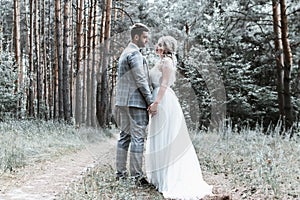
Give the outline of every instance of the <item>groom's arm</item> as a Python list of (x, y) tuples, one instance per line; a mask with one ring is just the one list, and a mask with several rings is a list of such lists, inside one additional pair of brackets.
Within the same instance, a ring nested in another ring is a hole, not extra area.
[(151, 105), (153, 102), (151, 91), (149, 86), (148, 79), (144, 70), (143, 63), (143, 58), (140, 52), (136, 51), (127, 56), (128, 62), (130, 70), (134, 78), (137, 88), (144, 98), (147, 104), (147, 106)]

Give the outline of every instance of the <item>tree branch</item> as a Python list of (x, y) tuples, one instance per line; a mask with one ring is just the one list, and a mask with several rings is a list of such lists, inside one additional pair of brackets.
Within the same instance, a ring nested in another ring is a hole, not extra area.
[(131, 22), (132, 26), (134, 23), (131, 17), (124, 9), (116, 7), (111, 8), (114, 9), (119, 10), (126, 14), (129, 18)]

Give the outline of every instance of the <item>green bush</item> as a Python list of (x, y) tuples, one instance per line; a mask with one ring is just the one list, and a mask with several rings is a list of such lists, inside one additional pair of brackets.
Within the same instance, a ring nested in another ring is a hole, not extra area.
[(12, 114), (16, 113), (17, 109), (18, 98), (18, 94), (15, 93), (16, 89), (17, 72), (16, 69), (12, 55), (8, 54), (9, 53), (2, 52), (0, 56), (0, 109), (0, 120), (2, 120), (7, 117), (11, 116)]

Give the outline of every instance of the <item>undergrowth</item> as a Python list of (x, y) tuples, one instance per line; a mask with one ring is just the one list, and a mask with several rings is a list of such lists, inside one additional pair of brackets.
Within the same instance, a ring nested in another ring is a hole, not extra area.
[(13, 171), (30, 164), (34, 162), (38, 162), (42, 160), (46, 160), (54, 157), (55, 156), (60, 156), (68, 151), (72, 151), (83, 147), (82, 142), (78, 136), (76, 129), (72, 126), (61, 123), (55, 122), (35, 120), (29, 121), (26, 120), (22, 121), (16, 121), (0, 122), (0, 172)]
[[(283, 138), (275, 132), (271, 135), (264, 135), (260, 129), (252, 130), (245, 128), (238, 132), (234, 131), (230, 128), (221, 133), (201, 132), (197, 132), (191, 131), (191, 137), (199, 158), (202, 170), (206, 176), (210, 175), (216, 179), (218, 177), (224, 177), (224, 179), (215, 180), (222, 187), (229, 187), (222, 190), (228, 191), (233, 199), (248, 199), (252, 200), (263, 199), (299, 199), (300, 189), (299, 181), (300, 171), (300, 148), (298, 138), (291, 139)], [(73, 199), (126, 199), (130, 200), (143, 199), (163, 199), (162, 195), (154, 190), (146, 190), (135, 188), (133, 184), (126, 182), (116, 182), (113, 167), (109, 166), (103, 166), (90, 170), (83, 179), (72, 185), (62, 194), (60, 195), (60, 199), (66, 200)], [(220, 182), (224, 180), (228, 183)]]
[(240, 199), (299, 199), (300, 189), (300, 156), (300, 151), (299, 138), (295, 137), (292, 139), (282, 137), (276, 130), (270, 135), (265, 135), (258, 127), (255, 131), (245, 128), (238, 132), (227, 130), (220, 134), (198, 133), (193, 135), (193, 142), (198, 153), (202, 166), (205, 170), (214, 174), (222, 174), (230, 182), (231, 186), (230, 190), (234, 192), (238, 193)]
[[(196, 132), (191, 130), (191, 137), (200, 161), (202, 170), (206, 176), (215, 177), (224, 177), (224, 179), (214, 180), (227, 189), (232, 195), (233, 199), (299, 199), (300, 189), (300, 156), (299, 134), (297, 134), (291, 139), (286, 137), (282, 137), (276, 130), (267, 135), (262, 132), (260, 128), (253, 130), (247, 128), (243, 128), (236, 131), (231, 126), (218, 133), (204, 131)], [(12, 171), (30, 163), (35, 162), (64, 154), (67, 151), (72, 151), (83, 147), (84, 145), (98, 141), (103, 136), (108, 136), (110, 131), (100, 131), (94, 130), (96, 134), (90, 134), (92, 130), (80, 130), (81, 134), (78, 134), (78, 130), (71, 126), (53, 122), (35, 121), (20, 121), (16, 122), (5, 122), (0, 123), (0, 171)], [(139, 199), (163, 199), (162, 195), (153, 189), (147, 189), (137, 188), (131, 181), (116, 181), (113, 167), (109, 165), (101, 166), (100, 165), (88, 170), (84, 176), (79, 180), (71, 184), (63, 193), (59, 194), (58, 198), (66, 200), (71, 199), (81, 200), (88, 199), (113, 199), (117, 200), (122, 199), (134, 200)], [(224, 184), (220, 181), (227, 181)]]
[(67, 199), (85, 200), (99, 199), (104, 200), (118, 200), (122, 199), (133, 200), (162, 200), (163, 198), (161, 194), (157, 192), (154, 188), (140, 188), (135, 186), (134, 182), (129, 179), (117, 181), (115, 179), (114, 169), (108, 165), (104, 165), (106, 166), (96, 167), (97, 168), (87, 170), (85, 176), (78, 182), (71, 185), (64, 193), (60, 194), (58, 199), (65, 200)]

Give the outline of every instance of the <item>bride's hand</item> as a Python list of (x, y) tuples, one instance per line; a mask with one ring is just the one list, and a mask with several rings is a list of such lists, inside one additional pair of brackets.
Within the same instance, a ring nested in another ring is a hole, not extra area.
[(147, 110), (148, 110), (148, 111), (152, 117), (156, 114), (157, 114), (157, 108), (158, 110), (157, 106), (158, 108), (158, 103), (155, 102), (153, 103), (149, 106)]

